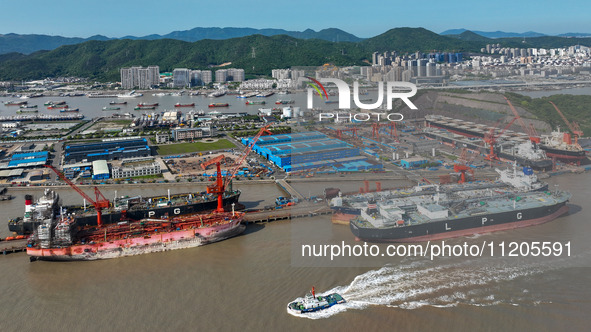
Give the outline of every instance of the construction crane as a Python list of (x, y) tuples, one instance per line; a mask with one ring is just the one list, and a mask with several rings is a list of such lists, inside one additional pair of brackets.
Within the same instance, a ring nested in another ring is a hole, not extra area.
[(224, 212), (223, 203), (223, 195), (232, 178), (236, 175), (241, 165), (248, 155), (260, 137), (264, 133), (272, 134), (268, 129), (272, 124), (268, 124), (260, 129), (258, 133), (251, 139), (249, 143), (245, 149), (242, 156), (237, 160), (234, 167), (230, 172), (226, 174), (225, 181), (221, 175), (221, 163), (219, 162), (216, 163), (217, 168), (217, 172), (216, 183), (207, 187), (207, 192), (210, 193), (217, 194), (218, 199), (216, 212)]
[(352, 132), (352, 136), (355, 137), (357, 136), (358, 127), (353, 127), (352, 128), (340, 129), (336, 130), (336, 134), (337, 138), (341, 139), (343, 137), (343, 133), (346, 132)]
[[(578, 138), (582, 136), (584, 134), (583, 133), (579, 126), (576, 122), (569, 122), (565, 116), (559, 109), (552, 101), (548, 102), (553, 105), (557, 112), (566, 124), (570, 130), (574, 135), (575, 139), (574, 145), (578, 145)], [(567, 142), (568, 144), (572, 144), (572, 142)]]
[(510, 107), (515, 117), (518, 121), (524, 132), (528, 134), (530, 141), (534, 143), (539, 143), (542, 141), (541, 140), (531, 122), (529, 127), (527, 127), (522, 119), (519, 115), (517, 111), (509, 100), (508, 98), (504, 97), (504, 98)]
[(460, 177), (458, 181), (458, 183), (462, 184), (462, 183), (466, 182), (467, 178), (466, 177), (466, 173), (467, 171), (472, 174), (473, 178), (474, 176), (474, 170), (469, 166), (468, 165), (474, 158), (475, 157), (471, 157), (468, 161), (467, 154), (467, 149), (463, 148), (457, 163), (454, 164), (454, 172), (460, 173)]
[(374, 139), (378, 139), (380, 138), (379, 133), (379, 129), (383, 127), (389, 127), (390, 129), (390, 137), (392, 138), (396, 137), (396, 141), (398, 138), (398, 136), (395, 122), (391, 122), (389, 123), (376, 123), (372, 124), (372, 138)]
[(64, 181), (72, 188), (82, 196), (82, 197), (93, 205), (96, 211), (97, 215), (97, 224), (99, 227), (102, 226), (102, 222), (101, 217), (103, 208), (107, 208), (110, 206), (110, 202), (109, 202), (95, 185), (94, 190), (95, 198), (94, 200), (88, 195), (79, 188), (62, 173), (51, 165), (43, 165), (48, 168), (49, 168), (54, 172)]
[(223, 154), (219, 156), (208, 161), (203, 162), (200, 166), (204, 171), (207, 170), (207, 167), (213, 164), (215, 164), (222, 161), (225, 157)]
[(484, 141), (489, 145), (489, 152), (486, 156), (485, 159), (490, 161), (499, 159), (494, 149), (498, 138), (503, 135), (506, 130), (519, 118), (515, 117), (497, 134), (495, 134), (495, 131), (499, 125), (499, 122), (493, 127), (490, 130), (484, 137)]

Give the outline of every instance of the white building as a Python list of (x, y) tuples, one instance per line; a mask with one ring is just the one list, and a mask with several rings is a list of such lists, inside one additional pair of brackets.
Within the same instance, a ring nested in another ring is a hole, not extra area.
[(154, 162), (136, 163), (131, 163), (126, 165), (118, 166), (113, 167), (112, 172), (112, 179), (127, 178), (142, 176), (153, 175), (161, 174), (161, 168), (160, 163), (153, 161)]
[(175, 68), (173, 71), (173, 86), (176, 88), (182, 88), (190, 86), (191, 80), (190, 70), (186, 68)]

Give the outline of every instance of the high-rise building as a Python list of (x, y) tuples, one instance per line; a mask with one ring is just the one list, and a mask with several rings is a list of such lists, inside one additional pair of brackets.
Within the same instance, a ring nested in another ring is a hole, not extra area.
[(140, 66), (136, 66), (128, 68), (120, 68), (121, 82), (122, 88), (127, 89), (139, 88), (142, 89), (148, 89), (154, 86), (159, 84), (159, 79), (160, 75), (158, 66), (149, 66), (148, 68), (144, 68)]
[(244, 69), (241, 69), (231, 68), (227, 70), (227, 75), (226, 80), (229, 81), (240, 82), (244, 81), (245, 78)]
[(218, 83), (223, 83), (227, 81), (228, 71), (229, 70), (224, 69), (220, 69), (215, 71), (215, 82)]
[(207, 84), (211, 83), (213, 81), (212, 76), (212, 71), (210, 70), (202, 70), (201, 73), (202, 81), (204, 85)]
[(181, 88), (185, 87), (190, 86), (190, 70), (186, 68), (177, 68), (173, 70), (173, 86), (176, 88)]

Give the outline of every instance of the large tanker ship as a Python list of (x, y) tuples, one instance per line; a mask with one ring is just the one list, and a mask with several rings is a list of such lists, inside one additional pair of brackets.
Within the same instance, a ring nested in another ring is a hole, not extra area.
[(113, 258), (194, 247), (223, 240), (241, 234), (245, 228), (241, 223), (244, 212), (216, 212), (208, 214), (196, 214), (172, 217), (165, 219), (148, 219), (135, 222), (121, 222), (116, 224), (80, 227), (72, 216), (63, 216), (42, 223), (29, 239), (27, 246), (27, 253), (32, 260), (40, 259), (45, 260), (92, 260)]
[[(150, 218), (163, 218), (214, 210), (217, 205), (217, 195), (205, 192), (195, 192), (160, 196), (144, 197), (116, 197), (110, 207), (102, 210), (102, 219), (105, 224), (117, 223), (124, 220), (130, 220), (135, 221)], [(36, 204), (31, 203), (33, 199), (31, 195), (25, 196), (25, 213), (23, 217), (10, 220), (8, 224), (9, 230), (20, 235), (25, 235), (33, 232), (42, 220), (53, 217), (58, 210), (58, 195), (46, 188), (44, 195), (39, 198)], [(97, 224), (96, 212), (93, 206), (89, 204), (86, 206), (63, 206), (65, 212), (71, 214), (76, 224), (83, 226), (88, 225), (92, 226)], [(240, 190), (228, 190), (223, 195), (223, 206), (230, 206), (239, 202)]]
[(567, 203), (571, 196), (568, 192), (558, 191), (554, 192), (496, 193), (492, 190), (479, 193), (473, 192), (467, 195), (456, 195), (449, 197), (432, 196), (421, 199), (414, 199), (405, 198), (373, 202), (368, 202), (367, 208), (362, 210), (360, 215), (350, 221), (350, 229), (357, 239), (368, 241), (377, 241), (412, 242), (442, 239), (484, 233), (534, 225), (550, 221), (560, 216), (568, 211)]

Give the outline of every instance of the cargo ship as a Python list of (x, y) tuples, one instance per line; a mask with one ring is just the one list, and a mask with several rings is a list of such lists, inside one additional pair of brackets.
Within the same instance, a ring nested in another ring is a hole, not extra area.
[(36, 109), (29, 109), (25, 108), (21, 108), (15, 112), (18, 114), (25, 113), (38, 113), (38, 110)]
[(120, 102), (116, 101), (112, 101), (108, 104), (113, 105), (127, 105), (127, 101)]
[(154, 106), (138, 106), (133, 109), (135, 110), (154, 110), (157, 108)]
[(334, 192), (330, 198), (330, 206), (333, 211), (332, 222), (338, 224), (344, 224), (348, 225), (352, 219), (360, 215), (362, 210), (367, 207), (368, 201), (378, 201), (392, 199), (408, 198), (415, 201), (427, 199), (437, 194), (454, 195), (461, 193), (468, 196), (472, 194), (476, 195), (484, 191), (489, 191), (510, 193), (519, 193), (548, 191), (548, 184), (539, 180), (537, 176), (530, 167), (524, 167), (519, 170), (515, 162), (511, 170), (508, 168), (503, 170), (495, 169), (499, 176), (495, 181), (477, 181), (437, 185), (438, 184), (420, 185), (415, 186), (415, 187), (355, 194), (346, 196), (341, 196), (340, 191), (336, 188), (329, 189)]
[(227, 107), (230, 105), (227, 103), (213, 103), (208, 105), (209, 108), (220, 107)]
[(20, 105), (20, 108), (23, 109), (32, 109), (36, 108), (34, 109), (38, 108), (38, 105)]
[(543, 144), (541, 144), (541, 148), (545, 151), (548, 156), (568, 163), (573, 163), (580, 164), (582, 160), (586, 157), (586, 152), (577, 142), (576, 144), (572, 142), (572, 138), (570, 133), (562, 132), (560, 130), (560, 126), (556, 130), (552, 131), (550, 135), (544, 137)]
[(249, 100), (244, 104), (249, 105), (264, 105), (267, 103), (263, 100), (259, 101), (253, 101)]
[(144, 103), (139, 103), (138, 102), (137, 107), (155, 107), (159, 106), (159, 103), (150, 103), (152, 104)]
[(46, 108), (48, 109), (66, 109), (70, 106), (63, 104), (61, 105), (51, 105)]
[(195, 105), (195, 103), (185, 104), (177, 103), (173, 106), (176, 107), (194, 107)]
[(67, 108), (65, 109), (61, 109), (60, 112), (65, 113), (75, 113), (79, 112), (79, 109), (78, 108), (72, 109)]
[(350, 220), (350, 228), (356, 239), (373, 242), (413, 242), (435, 240), (506, 230), (535, 225), (550, 221), (568, 212), (567, 203), (571, 197), (570, 193), (563, 191), (545, 192), (507, 193), (491, 191), (484, 191), (479, 193), (442, 196), (438, 194), (419, 199), (402, 198), (368, 202), (367, 208), (361, 210), (361, 215)]
[[(197, 213), (215, 209), (217, 205), (217, 196), (203, 192), (185, 193), (171, 195), (146, 197), (118, 197), (113, 200), (111, 207), (102, 210), (102, 219), (104, 224), (112, 224), (127, 220), (135, 221), (152, 218), (163, 218), (174, 216)], [(31, 207), (32, 197), (25, 201), (25, 218), (19, 218), (9, 221), (8, 227), (11, 232), (15, 232), (20, 235), (31, 233), (43, 218), (36, 217), (39, 213), (33, 214), (26, 211), (44, 211), (48, 209), (43, 206), (50, 200), (46, 197), (58, 197), (53, 191), (47, 192), (39, 199), (39, 203)], [(93, 206), (64, 206), (63, 210), (72, 215), (75, 222), (80, 226), (97, 225), (96, 211)], [(240, 191), (227, 190), (223, 196), (223, 206), (230, 206), (238, 203)], [(53, 206), (52, 210), (57, 212), (57, 198)]]
[(28, 102), (26, 101), (8, 101), (3, 104), (6, 106), (16, 106), (27, 105)]
[(118, 107), (103, 107), (102, 110), (104, 111), (119, 110), (122, 108)]
[(45, 189), (44, 194), (38, 198), (38, 200), (33, 204), (33, 195), (25, 195), (25, 208), (23, 217), (17, 217), (19, 218), (9, 220), (8, 227), (11, 232), (15, 232), (19, 235), (31, 234), (43, 221), (53, 219), (58, 212), (59, 195), (50, 189)]
[(275, 103), (275, 104), (279, 105), (292, 104), (296, 102), (292, 100), (277, 100)]
[(314, 287), (313, 286), (311, 292), (307, 293), (302, 300), (297, 300), (288, 304), (287, 308), (288, 312), (291, 312), (299, 314), (313, 312), (322, 310), (327, 309), (337, 304), (341, 304), (347, 302), (339, 293), (334, 293), (323, 296), (320, 295), (316, 296)]
[[(538, 144), (540, 149), (545, 151), (546, 155), (550, 158), (555, 158), (562, 161), (579, 164), (586, 156), (584, 149), (571, 142), (570, 134), (560, 132), (560, 127), (550, 134), (542, 137), (542, 143)], [(437, 115), (431, 115), (426, 117), (426, 124), (431, 127), (445, 129), (451, 132), (468, 137), (484, 138), (491, 128), (484, 125), (480, 125), (469, 122)], [(510, 131), (505, 131), (508, 135), (512, 133), (515, 137), (521, 136), (524, 140), (528, 138), (526, 134), (518, 133), (513, 133)]]
[(274, 94), (275, 93), (271, 91), (269, 92), (262, 92), (257, 94), (256, 97), (268, 97)]
[(208, 214), (194, 214), (171, 217), (164, 219), (147, 219), (135, 222), (120, 222), (116, 224), (82, 227), (77, 224), (72, 216), (61, 216), (51, 221), (46, 221), (39, 225), (27, 242), (27, 252), (31, 260), (48, 260), (61, 261), (106, 259), (195, 247), (223, 240), (241, 234), (245, 228), (242, 223), (244, 212), (216, 212)]

